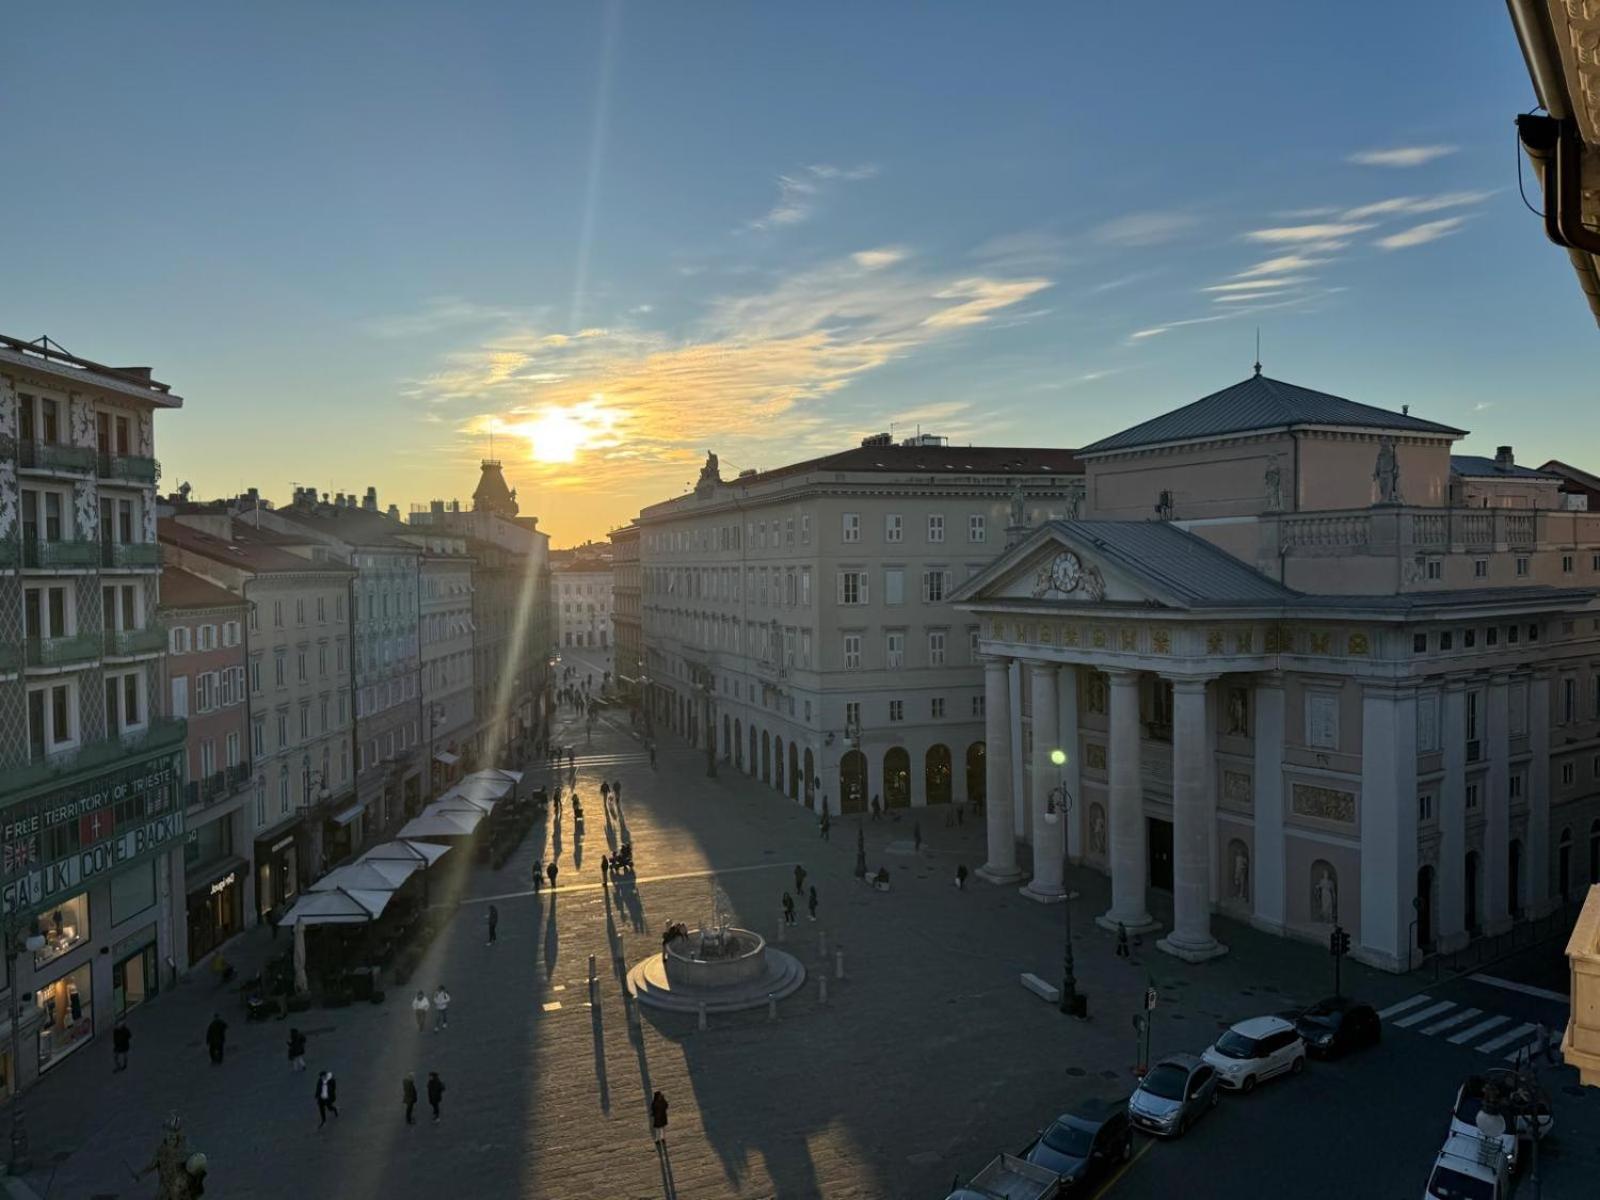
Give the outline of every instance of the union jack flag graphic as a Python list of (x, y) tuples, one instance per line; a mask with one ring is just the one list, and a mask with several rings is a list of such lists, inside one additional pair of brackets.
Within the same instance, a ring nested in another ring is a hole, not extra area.
[(6, 842), (0, 852), (0, 872), (9, 875), (27, 866), (39, 862), (36, 834), (21, 840)]

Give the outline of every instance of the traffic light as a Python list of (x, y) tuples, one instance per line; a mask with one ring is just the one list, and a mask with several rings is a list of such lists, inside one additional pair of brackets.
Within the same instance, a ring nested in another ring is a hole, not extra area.
[(1341, 927), (1336, 927), (1330, 934), (1329, 944), (1331, 955), (1338, 957), (1347, 955), (1350, 948), (1350, 934)]

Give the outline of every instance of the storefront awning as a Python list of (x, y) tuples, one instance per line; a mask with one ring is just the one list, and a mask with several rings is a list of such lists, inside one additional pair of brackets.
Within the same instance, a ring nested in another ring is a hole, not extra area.
[(435, 753), (434, 757), (435, 761), (447, 766), (453, 766), (459, 761), (459, 757), (456, 755), (447, 751), (441, 750)]
[(232, 856), (223, 860), (204, 865), (191, 872), (186, 873), (185, 890), (190, 893), (198, 891), (227, 878), (231, 874), (248, 873), (248, 861), (241, 856)]
[(331, 818), (332, 823), (341, 826), (346, 826), (353, 822), (364, 810), (364, 805), (358, 803), (347, 808)]

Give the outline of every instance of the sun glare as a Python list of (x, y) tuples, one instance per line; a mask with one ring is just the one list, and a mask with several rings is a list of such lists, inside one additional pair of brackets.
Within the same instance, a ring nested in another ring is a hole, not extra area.
[(552, 407), (527, 420), (511, 426), (509, 431), (525, 439), (528, 444), (529, 459), (536, 462), (554, 464), (575, 462), (581, 452), (610, 444), (614, 441), (615, 414), (605, 406), (603, 397), (595, 396), (588, 401), (567, 407)]

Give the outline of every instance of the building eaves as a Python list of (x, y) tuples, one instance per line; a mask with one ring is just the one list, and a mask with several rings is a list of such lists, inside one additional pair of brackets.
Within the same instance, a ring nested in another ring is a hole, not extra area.
[(1559, 483), (1559, 475), (1514, 464), (1506, 465), (1488, 456), (1450, 455), (1450, 465), (1452, 473), (1467, 478), (1513, 478), (1545, 480)]
[(164, 610), (189, 610), (233, 608), (245, 608), (248, 604), (242, 597), (171, 563), (164, 563), (161, 571), (159, 609)]
[(257, 574), (321, 573), (343, 576), (354, 575), (353, 569), (341, 563), (321, 562), (304, 558), (279, 547), (259, 542), (245, 535), (227, 541), (170, 520), (163, 520), (158, 523), (158, 538), (160, 542), (235, 568)]

